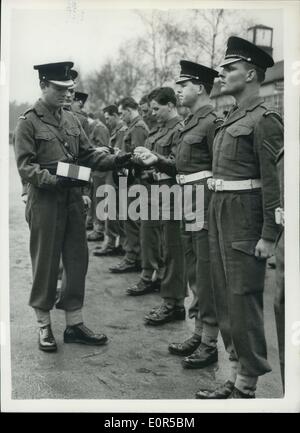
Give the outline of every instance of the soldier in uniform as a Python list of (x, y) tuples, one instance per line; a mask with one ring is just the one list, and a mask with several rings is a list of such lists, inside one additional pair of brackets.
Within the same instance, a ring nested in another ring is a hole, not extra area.
[[(141, 239), (143, 272), (139, 283), (128, 290), (129, 294), (137, 296), (152, 291), (155, 284), (151, 279), (151, 272), (155, 266), (159, 273), (159, 265), (164, 268), (161, 274), (160, 294), (163, 301), (161, 305), (153, 309), (145, 317), (146, 324), (152, 326), (161, 325), (168, 322), (185, 319), (184, 299), (186, 295), (186, 287), (183, 250), (180, 235), (180, 220), (175, 219), (174, 211), (177, 206), (176, 196), (170, 194), (170, 204), (166, 205), (162, 196), (158, 197), (156, 203), (152, 202), (151, 188), (154, 184), (160, 187), (165, 185), (169, 188), (176, 184), (175, 150), (176, 146), (176, 139), (179, 129), (182, 125), (176, 109), (177, 102), (174, 90), (169, 87), (161, 87), (150, 94), (149, 98), (153, 114), (156, 118), (159, 128), (154, 132), (150, 134), (146, 143), (146, 147), (137, 147), (135, 153), (140, 160), (142, 165), (155, 168), (151, 174), (152, 178), (148, 185), (149, 199), (148, 220), (141, 220)], [(161, 239), (163, 255), (161, 264), (157, 263), (157, 250)], [(153, 206), (159, 209), (158, 220), (151, 219), (151, 210)]]
[[(127, 289), (126, 293), (130, 296), (139, 296), (158, 291), (160, 291), (163, 266), (161, 236), (161, 224), (159, 220), (150, 219), (151, 205), (159, 207), (159, 201), (153, 202), (153, 196), (151, 199), (150, 192), (151, 184), (154, 183), (153, 174), (155, 169), (145, 166), (138, 156), (144, 150), (153, 150), (153, 149), (160, 126), (155, 119), (155, 125), (150, 131), (144, 147), (142, 145), (135, 148), (134, 152), (138, 152), (135, 156), (137, 164), (140, 164), (143, 168), (138, 172), (139, 181), (147, 190), (149, 195), (148, 208), (149, 218), (141, 220), (140, 236), (141, 240), (141, 257), (142, 271), (139, 281)], [(142, 110), (144, 117), (149, 114), (149, 103), (151, 96), (159, 89), (155, 89), (150, 94), (143, 97), (140, 102), (140, 106), (147, 107)]]
[[(92, 204), (90, 214), (93, 218), (93, 231), (88, 234), (87, 239), (89, 241), (101, 241), (104, 239), (105, 223), (98, 218), (96, 212), (97, 206), (100, 200), (97, 196), (97, 189), (101, 186), (105, 185), (108, 173), (103, 171), (97, 170), (93, 170), (92, 175), (92, 185), (91, 192)], [(90, 139), (95, 148), (105, 148), (109, 151), (110, 141), (110, 136), (109, 131), (105, 124), (100, 120), (100, 113), (96, 113), (96, 117), (91, 128)]]
[[(121, 119), (127, 124), (128, 128), (124, 135), (123, 148), (123, 152), (133, 152), (137, 146), (143, 146), (148, 136), (149, 131), (147, 126), (139, 114), (138, 109), (138, 104), (132, 97), (126, 97), (119, 102), (118, 110), (120, 113)], [(127, 214), (127, 219), (124, 221), (125, 239), (124, 249), (126, 253), (122, 261), (109, 269), (113, 273), (120, 273), (136, 271), (140, 270), (140, 221), (133, 221)], [(131, 202), (135, 200), (129, 197), (127, 203), (129, 208)]]
[(115, 105), (111, 105), (104, 108), (103, 110), (107, 125), (111, 133), (110, 138), (110, 144), (113, 149), (121, 150), (123, 147), (124, 137), (126, 132), (128, 128), (126, 124), (121, 120), (118, 110), (118, 107)]
[(72, 104), (72, 111), (76, 114), (79, 119), (86, 134), (89, 138), (90, 132), (90, 130), (87, 113), (83, 110), (85, 104), (88, 98), (88, 94), (87, 93), (75, 91), (74, 96), (74, 98)]
[(153, 116), (152, 111), (150, 105), (149, 95), (144, 95), (141, 99), (139, 103), (139, 109), (141, 113), (142, 117), (144, 121), (147, 125), (150, 131), (155, 128), (156, 128), (157, 124), (157, 122), (155, 116)]
[[(182, 186), (183, 194), (190, 203), (191, 210), (183, 210), (182, 237), (188, 282), (193, 294), (193, 300), (189, 309), (189, 317), (195, 319), (195, 327), (192, 337), (181, 343), (170, 343), (169, 348), (170, 353), (186, 357), (182, 361), (183, 368), (203, 368), (217, 361), (218, 357), (217, 345), (218, 327), (215, 311), (211, 281), (209, 254), (207, 213), (211, 194), (207, 187), (207, 179), (212, 176), (212, 145), (215, 131), (219, 121), (209, 97), (215, 78), (218, 74), (215, 70), (206, 67), (186, 60), (182, 60), (180, 77), (176, 82), (180, 87), (178, 91), (181, 104), (190, 109), (190, 114), (184, 122), (184, 126), (179, 133), (176, 154), (177, 183)], [(199, 188), (203, 193), (203, 204), (198, 203), (196, 192)], [(196, 215), (197, 205), (202, 216), (202, 222)], [(191, 196), (187, 196), (189, 186), (191, 190)]]
[(56, 169), (59, 161), (77, 163), (94, 168), (107, 170), (120, 166), (130, 159), (131, 155), (116, 156), (110, 155), (103, 151), (98, 153), (90, 144), (77, 118), (70, 112), (62, 109), (68, 87), (73, 84), (70, 72), (73, 62), (60, 62), (33, 66), (38, 70), (42, 95), (35, 105), (24, 113), (19, 119), (15, 134), (15, 150), (17, 166), (21, 177), (29, 184), (26, 208), (26, 217), (30, 230), (30, 250), (33, 273), (33, 281), (29, 304), (35, 309), (39, 327), (39, 349), (49, 352), (56, 351), (57, 347), (51, 328), (50, 313), (55, 301), (60, 256), (62, 256), (66, 278), (66, 286), (63, 300), (67, 326), (64, 335), (64, 342), (100, 345), (107, 341), (105, 334), (96, 334), (83, 325), (82, 310), (84, 297), (85, 279), (88, 263), (88, 255), (84, 219), (84, 206), (81, 193), (80, 183), (71, 179), (57, 176)]
[(285, 385), (285, 357), (284, 353), (285, 349), (285, 330), (284, 326), (285, 322), (285, 299), (284, 260), (284, 149), (282, 148), (277, 158), (277, 172), (279, 180), (280, 190), (280, 207), (275, 210), (275, 222), (280, 226), (280, 232), (277, 239), (275, 251), (276, 263), (276, 290), (274, 302), (275, 320), (276, 320), (277, 334), (281, 372), (283, 391), (284, 393)]
[(264, 51), (248, 41), (238, 37), (229, 37), (227, 44), (227, 48), (221, 76), (221, 93), (234, 96), (236, 104), (229, 112), (215, 137), (213, 151), (213, 176), (208, 185), (214, 191), (209, 210), (209, 234), (213, 287), (218, 321), (225, 347), (230, 355), (231, 373), (229, 379), (221, 386), (212, 391), (202, 389), (197, 392), (196, 399), (254, 398), (258, 378), (271, 370), (267, 357), (267, 350), (264, 331), (263, 300), (266, 261), (274, 252), (274, 244), (278, 231), (274, 218), (275, 208), (279, 206), (279, 188), (276, 172), (275, 158), (283, 144), (283, 130), (281, 121), (276, 113), (267, 108), (263, 98), (259, 96), (260, 86), (264, 79), (266, 69), (273, 66), (273, 59)]
[[(63, 107), (65, 110), (72, 111), (76, 116), (80, 122), (83, 129), (87, 136), (88, 138), (89, 136), (89, 126), (86, 113), (81, 110), (79, 110), (78, 105), (74, 103), (75, 99), (75, 95), (79, 92), (75, 92), (76, 82), (77, 81), (75, 81), (78, 76), (78, 72), (76, 70), (72, 69), (70, 73), (71, 73), (71, 79), (73, 80), (73, 84), (67, 89), (65, 97), (65, 101)], [(88, 94), (86, 97), (87, 98)]]
[[(117, 219), (113, 220), (108, 218), (105, 222), (105, 239), (104, 244), (96, 248), (93, 254), (98, 257), (105, 256), (118, 255), (123, 253), (123, 248), (125, 236), (123, 221), (120, 221), (117, 214)], [(104, 108), (103, 110), (107, 125), (110, 131), (110, 146), (116, 154), (123, 148), (124, 135), (127, 129), (127, 127), (120, 118), (117, 106), (115, 105), (111, 105)], [(116, 202), (119, 203), (118, 194), (118, 186), (114, 181), (112, 172), (109, 172), (106, 181), (110, 185), (114, 186), (116, 193), (117, 193)]]

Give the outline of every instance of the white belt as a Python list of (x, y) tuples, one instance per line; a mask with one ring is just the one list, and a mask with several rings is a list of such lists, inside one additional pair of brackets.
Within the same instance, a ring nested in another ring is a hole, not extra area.
[(214, 179), (212, 178), (207, 181), (209, 189), (215, 191), (215, 192), (220, 191), (224, 191), (245, 190), (259, 188), (261, 188), (261, 180), (259, 179), (237, 180), (239, 181), (227, 181), (220, 179)]
[(176, 180), (179, 185), (181, 185), (199, 180), (213, 176), (211, 171), (200, 171), (192, 174), (186, 175), (179, 174), (181, 175), (176, 175)]
[(153, 179), (157, 181), (168, 180), (166, 179), (171, 179), (173, 178), (165, 173), (158, 172), (154, 172), (153, 175)]

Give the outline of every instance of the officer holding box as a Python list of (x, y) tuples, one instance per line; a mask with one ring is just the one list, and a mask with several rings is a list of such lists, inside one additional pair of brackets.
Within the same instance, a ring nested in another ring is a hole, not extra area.
[(34, 308), (40, 328), (39, 333), (39, 348), (44, 351), (51, 352), (58, 349), (51, 328), (50, 313), (55, 301), (60, 256), (62, 256), (63, 264), (66, 275), (66, 285), (61, 308), (65, 309), (67, 326), (64, 334), (64, 342), (100, 345), (107, 341), (105, 334), (95, 334), (83, 324), (82, 311), (85, 287), (85, 280), (88, 264), (88, 252), (86, 238), (84, 205), (81, 192), (81, 182), (56, 174), (58, 162), (70, 163), (95, 169), (108, 170), (120, 167), (130, 159), (129, 153), (117, 156), (95, 150), (88, 140), (78, 119), (70, 112), (62, 109), (68, 87), (73, 85), (71, 71), (72, 61), (33, 66), (39, 72), (40, 86), (42, 93), (41, 98), (28, 110), (19, 119), (15, 133), (15, 150), (17, 166), (21, 177), (29, 184), (26, 208), (26, 217), (30, 230), (30, 250), (33, 274), (33, 281), (29, 304)]

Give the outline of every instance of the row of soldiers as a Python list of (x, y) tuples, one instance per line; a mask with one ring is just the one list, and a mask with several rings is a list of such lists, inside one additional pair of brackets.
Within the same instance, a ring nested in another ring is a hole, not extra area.
[[(26, 216), (31, 232), (30, 244), (33, 270), (33, 285), (29, 304), (36, 310), (39, 326), (39, 349), (47, 351), (58, 350), (51, 328), (50, 313), (55, 301), (60, 256), (64, 267), (64, 287), (59, 304), (65, 310), (67, 326), (63, 336), (66, 343), (103, 344), (107, 341), (106, 335), (94, 333), (83, 324), (82, 308), (88, 260), (83, 190), (77, 180), (58, 177), (55, 172), (58, 161), (72, 162), (93, 168), (94, 209), (97, 209), (97, 190), (104, 182), (118, 187), (118, 176), (127, 176), (131, 183), (143, 184), (150, 192), (152, 185), (181, 186), (184, 194), (186, 185), (192, 185), (191, 209), (197, 208), (197, 188), (204, 190), (203, 219), (197, 230), (190, 230), (191, 223), (195, 222), (195, 212), (184, 213), (181, 222), (175, 218), (176, 202), (171, 200), (171, 215), (169, 221), (162, 218), (164, 204), (159, 196), (156, 204), (161, 218), (136, 221), (128, 216), (125, 221), (109, 220), (100, 229), (95, 212), (93, 230), (89, 235), (90, 241), (105, 237), (104, 243), (93, 252), (97, 256), (125, 253), (121, 262), (109, 269), (113, 274), (142, 270), (139, 282), (126, 290), (129, 296), (138, 296), (159, 290), (162, 302), (145, 316), (146, 324), (152, 326), (185, 319), (184, 301), (189, 286), (193, 294), (188, 316), (194, 319), (194, 333), (187, 341), (169, 344), (170, 353), (183, 356), (183, 368), (202, 369), (218, 361), (217, 339), (220, 331), (230, 362), (230, 376), (225, 383), (213, 390), (200, 389), (195, 396), (201, 399), (254, 398), (258, 377), (272, 370), (268, 362), (264, 330), (263, 299), (266, 260), (273, 255), (282, 219), (275, 220), (275, 209), (280, 216), (280, 193), (275, 162), (283, 147), (283, 125), (280, 116), (266, 106), (259, 93), (266, 69), (273, 66), (273, 59), (260, 48), (241, 38), (231, 37), (228, 41), (221, 74), (211, 68), (185, 60), (180, 61), (181, 73), (177, 82), (180, 105), (190, 110), (183, 122), (177, 108), (178, 98), (171, 87), (157, 88), (146, 97), (145, 105), (149, 106), (156, 123), (149, 129), (139, 112), (139, 104), (131, 97), (123, 98), (117, 105), (104, 108), (106, 121), (111, 130), (111, 135), (106, 144), (93, 142), (93, 130), (89, 136), (84, 132), (82, 121), (71, 112), (62, 108), (74, 85), (74, 70), (71, 62), (38, 66), (42, 98), (20, 118), (15, 136), (16, 159), (20, 175), (29, 185)], [(219, 75), (222, 93), (234, 96), (236, 103), (223, 120), (217, 117), (209, 96), (215, 80)], [(276, 314), (280, 339), (281, 361), (283, 366), (283, 282), (281, 278)], [(128, 197), (128, 207), (133, 199)]]

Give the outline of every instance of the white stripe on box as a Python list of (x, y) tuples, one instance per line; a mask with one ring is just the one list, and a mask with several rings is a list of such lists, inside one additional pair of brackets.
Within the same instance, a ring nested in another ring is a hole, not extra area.
[(57, 171), (57, 173), (56, 174), (60, 176), (68, 177), (69, 164), (67, 163), (62, 162), (58, 162)]
[(91, 169), (88, 167), (80, 166), (79, 169), (79, 174), (78, 176), (80, 180), (89, 181), (90, 177)]

